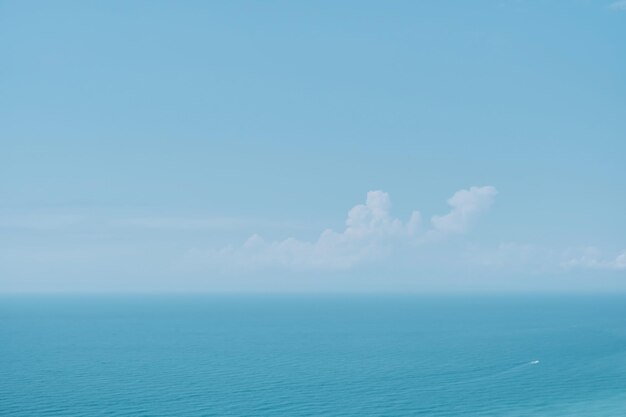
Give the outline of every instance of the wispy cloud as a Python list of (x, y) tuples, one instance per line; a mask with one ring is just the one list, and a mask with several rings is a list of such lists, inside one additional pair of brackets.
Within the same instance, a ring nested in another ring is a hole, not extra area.
[(487, 269), (514, 271), (519, 270), (530, 272), (561, 272), (574, 269), (621, 270), (626, 270), (626, 250), (612, 255), (606, 255), (605, 252), (594, 246), (561, 248), (542, 245), (513, 242), (506, 242), (494, 247), (481, 247), (471, 246), (467, 248), (463, 256), (468, 265), (475, 265)]
[(354, 206), (348, 213), (344, 231), (324, 230), (316, 241), (303, 241), (292, 237), (277, 241), (267, 241), (257, 234), (253, 235), (241, 246), (230, 246), (211, 251), (194, 250), (191, 256), (213, 265), (241, 268), (274, 267), (328, 269), (348, 269), (356, 265), (388, 257), (397, 246), (430, 241), (428, 237), (434, 234), (442, 237), (446, 235), (466, 232), (477, 217), (491, 206), (496, 194), (495, 187), (487, 186), (458, 191), (447, 201), (452, 208), (450, 212), (441, 216), (434, 216), (431, 220), (431, 227), (426, 230), (422, 227), (422, 215), (417, 211), (413, 211), (406, 221), (391, 216), (391, 200), (385, 191), (369, 191), (365, 203)]
[(514, 242), (503, 242), (493, 247), (488, 247), (471, 245), (466, 248), (462, 255), (464, 261), (467, 265), (476, 266), (482, 269), (490, 270), (509, 271), (520, 271), (539, 272), (549, 270), (553, 271), (559, 268), (559, 263), (561, 259), (560, 252), (551, 248), (534, 244)]
[(73, 213), (28, 213), (26, 214), (0, 215), (0, 230), (21, 230), (44, 231), (57, 231), (67, 229), (85, 222), (87, 216)]
[(562, 266), (566, 268), (587, 268), (596, 269), (619, 270), (626, 270), (626, 250), (613, 257), (608, 257), (603, 254), (602, 251), (595, 247), (590, 246), (580, 249), (568, 250), (566, 254), (566, 259), (562, 262)]
[(25, 213), (0, 213), (0, 231), (23, 231), (59, 233), (81, 230), (81, 232), (108, 232), (131, 231), (139, 233), (143, 231), (166, 232), (198, 232), (248, 230), (258, 227), (269, 229), (297, 229), (311, 227), (291, 222), (262, 219), (193, 215), (160, 215), (149, 214), (131, 215), (104, 211), (76, 209), (66, 211), (50, 210), (42, 210)]
[(612, 3), (608, 6), (609, 9), (617, 11), (626, 11), (626, 0), (619, 0)]
[(233, 217), (179, 216), (138, 216), (136, 217), (126, 217), (114, 218), (109, 220), (109, 225), (119, 228), (140, 229), (160, 231), (195, 231), (199, 232), (217, 230), (236, 230), (249, 229), (254, 227), (281, 228), (298, 228), (302, 226), (294, 223), (274, 221), (262, 219), (241, 218)]

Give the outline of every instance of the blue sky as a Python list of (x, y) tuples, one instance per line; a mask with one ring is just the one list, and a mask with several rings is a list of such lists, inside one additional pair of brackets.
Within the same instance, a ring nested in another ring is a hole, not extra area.
[(0, 1), (0, 291), (626, 291), (626, 3), (606, 1), (501, 1), (467, 2), (166, 2)]

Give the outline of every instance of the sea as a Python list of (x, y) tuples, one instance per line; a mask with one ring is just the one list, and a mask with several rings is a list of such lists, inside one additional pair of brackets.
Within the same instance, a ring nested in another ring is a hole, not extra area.
[(552, 295), (211, 295), (4, 295), (0, 297), (0, 416), (485, 416), (557, 416), (626, 417), (626, 297), (615, 295), (560, 296)]

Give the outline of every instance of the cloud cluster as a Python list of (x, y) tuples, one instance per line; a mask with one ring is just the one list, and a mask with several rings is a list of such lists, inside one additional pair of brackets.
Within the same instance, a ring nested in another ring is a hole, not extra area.
[(497, 191), (491, 186), (486, 186), (457, 191), (447, 202), (452, 208), (446, 215), (432, 217), (430, 227), (423, 231), (421, 214), (417, 211), (413, 211), (405, 222), (391, 215), (391, 200), (385, 191), (368, 191), (365, 203), (354, 206), (348, 213), (344, 231), (324, 230), (316, 241), (305, 241), (292, 238), (276, 241), (268, 241), (257, 235), (253, 235), (241, 246), (229, 246), (215, 251), (205, 252), (196, 251), (194, 255), (204, 257), (209, 263), (232, 267), (254, 268), (259, 267), (278, 267), (316, 269), (348, 269), (358, 264), (386, 258), (400, 245), (426, 242), (431, 235), (443, 236), (465, 232), (480, 214), (487, 210), (493, 202)]

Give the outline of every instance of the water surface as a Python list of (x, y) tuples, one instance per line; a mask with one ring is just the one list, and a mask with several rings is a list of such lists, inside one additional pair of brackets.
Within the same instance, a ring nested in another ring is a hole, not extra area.
[(626, 297), (564, 297), (288, 296), (4, 296), (0, 298), (0, 415), (7, 416), (356, 416), (626, 416)]

